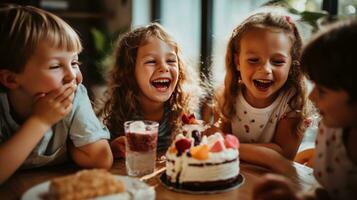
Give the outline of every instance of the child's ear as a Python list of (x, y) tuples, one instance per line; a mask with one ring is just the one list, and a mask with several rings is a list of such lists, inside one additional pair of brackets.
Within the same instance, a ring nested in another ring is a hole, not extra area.
[(11, 89), (16, 89), (18, 87), (18, 83), (16, 77), (16, 73), (13, 72), (5, 69), (1, 69), (3, 70), (0, 70), (0, 80), (1, 84), (5, 86), (6, 88)]
[(239, 72), (240, 68), (239, 70), (240, 67), (239, 60), (239, 55), (238, 54), (234, 54), (234, 63), (236, 67), (236, 68)]

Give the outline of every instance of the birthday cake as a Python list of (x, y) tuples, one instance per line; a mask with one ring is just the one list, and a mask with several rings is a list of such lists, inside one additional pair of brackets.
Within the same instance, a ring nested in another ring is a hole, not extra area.
[(166, 153), (166, 172), (167, 182), (172, 186), (179, 188), (184, 188), (205, 190), (215, 189), (218, 187), (223, 187), (231, 184), (237, 180), (239, 173), (239, 141), (235, 136), (228, 134), (223, 137), (223, 134), (218, 132), (210, 136), (202, 135), (202, 130), (206, 130), (205, 125), (197, 122), (197, 120), (186, 120), (188, 118), (185, 114), (182, 118), (184, 122), (189, 122), (182, 126), (182, 130), (176, 137)]

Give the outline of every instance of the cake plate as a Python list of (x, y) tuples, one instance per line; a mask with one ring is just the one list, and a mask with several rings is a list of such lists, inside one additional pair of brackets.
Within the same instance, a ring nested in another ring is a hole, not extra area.
[(245, 180), (244, 176), (241, 174), (238, 175), (236, 179), (232, 182), (231, 183), (209, 189), (205, 188), (191, 187), (183, 187), (177, 188), (174, 184), (170, 183), (167, 179), (166, 173), (162, 173), (159, 180), (162, 185), (166, 188), (173, 191), (182, 193), (197, 194), (213, 194), (226, 192), (237, 188), (244, 184)]

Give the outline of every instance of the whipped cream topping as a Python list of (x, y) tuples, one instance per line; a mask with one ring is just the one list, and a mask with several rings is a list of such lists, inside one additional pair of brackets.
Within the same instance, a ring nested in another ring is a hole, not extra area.
[(146, 132), (146, 127), (144, 122), (140, 121), (136, 121), (132, 122), (129, 126), (130, 132), (138, 133), (143, 134), (147, 133)]

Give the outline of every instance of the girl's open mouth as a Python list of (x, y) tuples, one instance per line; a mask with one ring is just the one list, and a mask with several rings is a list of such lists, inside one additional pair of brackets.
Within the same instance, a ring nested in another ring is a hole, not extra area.
[(275, 82), (271, 80), (255, 79), (257, 80), (253, 80), (253, 82), (256, 88), (257, 87), (259, 89), (265, 90), (269, 88), (269, 87)]
[(152, 81), (151, 80), (151, 84), (156, 88), (160, 90), (164, 90), (168, 88), (169, 88), (170, 84), (171, 84), (171, 80), (168, 78), (158, 78), (160, 79), (156, 79)]

